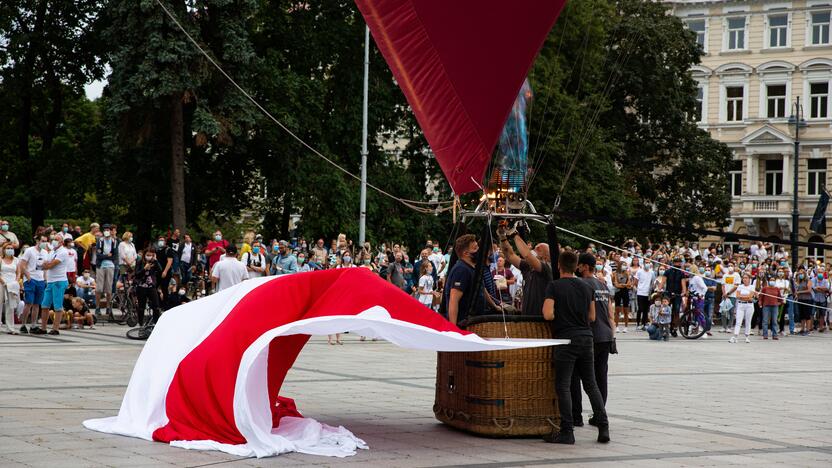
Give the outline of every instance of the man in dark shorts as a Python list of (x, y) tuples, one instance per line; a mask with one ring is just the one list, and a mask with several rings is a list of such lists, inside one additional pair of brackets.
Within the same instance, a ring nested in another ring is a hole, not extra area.
[(443, 300), (446, 305), (447, 318), (451, 323), (456, 324), (466, 319), (471, 308), (471, 302), (475, 300), (474, 309), (475, 313), (484, 309), (485, 300), (483, 287), (476, 293), (470, 290), (474, 281), (476, 260), (479, 247), (475, 236), (471, 234), (464, 234), (457, 239), (454, 247), (458, 260), (450, 271), (443, 292)]
[[(545, 243), (539, 243), (532, 249), (519, 235), (515, 228), (508, 229), (500, 227), (497, 232), (503, 254), (508, 262), (520, 270), (523, 276), (523, 298), (521, 306), (521, 315), (540, 316), (547, 286), (552, 280), (552, 267), (550, 263), (550, 252), (549, 245)], [(515, 254), (509, 240), (513, 240), (520, 255)]]
[(571, 385), (573, 373), (577, 373), (584, 384), (584, 388), (589, 397), (599, 432), (597, 440), (602, 443), (609, 443), (609, 426), (603, 399), (595, 380), (593, 335), (589, 323), (595, 320), (594, 290), (588, 283), (574, 276), (577, 265), (577, 255), (571, 251), (565, 251), (559, 255), (558, 264), (560, 279), (551, 282), (547, 288), (542, 313), (545, 319), (552, 321), (551, 327), (554, 339), (570, 339), (570, 344), (558, 346), (554, 352), (555, 382), (561, 420), (559, 430), (553, 429), (552, 433), (543, 437), (547, 443), (574, 444)]
[(682, 268), (682, 259), (677, 257), (673, 259), (673, 268), (668, 268), (664, 275), (666, 278), (666, 293), (670, 295), (672, 312), (671, 323), (671, 335), (676, 338), (677, 334), (676, 329), (678, 322), (682, 299), (687, 293), (687, 282), (686, 275)]
[[(604, 402), (607, 402), (607, 383), (608, 361), (614, 339), (613, 326), (613, 314), (614, 309), (606, 283), (595, 277), (596, 271), (596, 260), (594, 255), (590, 253), (582, 253), (578, 260), (577, 275), (594, 289), (595, 319), (591, 324), (594, 341), (594, 373), (596, 382)], [(579, 427), (583, 425), (582, 418), (582, 401), (580, 384), (581, 380), (577, 374), (573, 373), (571, 393), (572, 393), (572, 403), (573, 425)], [(588, 420), (590, 425), (598, 426), (597, 420), (593, 417)]]

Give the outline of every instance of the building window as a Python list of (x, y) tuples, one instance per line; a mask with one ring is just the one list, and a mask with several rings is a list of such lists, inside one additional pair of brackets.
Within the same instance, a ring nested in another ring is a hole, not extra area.
[(696, 41), (702, 49), (703, 51), (707, 51), (706, 42), (706, 19), (696, 19), (694, 20), (687, 20), (685, 23), (688, 29), (696, 33)]
[(701, 122), (704, 120), (703, 111), (704, 89), (701, 85), (697, 89), (695, 109), (695, 113), (694, 117), (696, 122)]
[(781, 195), (783, 191), (783, 160), (767, 160), (765, 163), (765, 191), (766, 195)]
[(829, 87), (829, 82), (819, 82), (817, 83), (810, 83), (810, 118), (828, 118)]
[(728, 26), (727, 31), (728, 36), (727, 45), (728, 50), (745, 50), (746, 18), (744, 17), (735, 17), (733, 18), (728, 18), (727, 21)]
[(818, 12), (810, 12), (811, 42), (812, 45), (826, 45), (830, 44), (830, 11), (822, 11)]
[[(818, 261), (824, 262), (824, 249), (819, 247), (817, 248), (811, 247), (807, 247), (807, 256), (811, 259)], [(823, 238), (819, 236), (813, 236), (808, 239), (808, 242), (815, 243), (823, 243), (825, 242)]]
[(786, 84), (781, 84), (777, 85), (766, 85), (767, 101), (767, 118), (784, 118), (786, 111)]
[(826, 170), (827, 164), (826, 159), (808, 159), (808, 169), (807, 192), (808, 195), (819, 195), (825, 189), (826, 179)]
[(742, 192), (742, 160), (733, 160), (731, 163), (731, 167), (729, 173), (729, 192), (732, 197), (737, 197), (741, 196)]
[(768, 16), (768, 26), (769, 30), (768, 39), (768, 48), (786, 47), (788, 43), (788, 14), (773, 14)]
[(726, 121), (731, 122), (743, 121), (743, 104), (744, 86), (731, 86), (726, 88)]

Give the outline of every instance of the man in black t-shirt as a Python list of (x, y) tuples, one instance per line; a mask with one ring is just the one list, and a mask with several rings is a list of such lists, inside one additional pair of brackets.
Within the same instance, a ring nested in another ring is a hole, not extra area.
[(671, 335), (676, 338), (677, 334), (676, 327), (678, 323), (682, 299), (687, 294), (687, 279), (685, 273), (682, 269), (682, 259), (677, 257), (673, 259), (673, 268), (668, 268), (664, 275), (666, 278), (666, 291), (671, 297), (672, 316), (671, 321)]
[[(523, 276), (523, 297), (521, 307), (521, 315), (540, 316), (547, 286), (553, 280), (552, 269), (550, 262), (550, 246), (545, 243), (539, 243), (532, 249), (519, 235), (516, 229), (500, 227), (497, 232), (503, 254), (508, 262), (520, 270)], [(509, 241), (513, 239), (520, 255), (515, 254)]]
[(553, 429), (552, 433), (544, 437), (545, 441), (551, 443), (574, 444), (571, 386), (573, 372), (578, 374), (590, 399), (595, 421), (599, 430), (597, 441), (603, 443), (609, 442), (609, 427), (603, 399), (596, 382), (594, 368), (594, 344), (590, 322), (595, 321), (594, 290), (588, 283), (574, 276), (577, 266), (577, 257), (574, 252), (566, 251), (559, 255), (558, 264), (561, 279), (551, 282), (547, 288), (542, 313), (545, 319), (552, 321), (553, 338), (558, 339), (570, 339), (570, 344), (558, 346), (554, 353), (555, 383), (561, 420), (559, 431)]
[(474, 308), (475, 313), (484, 309), (485, 300), (482, 286), (477, 292), (470, 291), (474, 281), (476, 258), (478, 250), (478, 245), (475, 235), (467, 234), (459, 237), (456, 241), (454, 247), (458, 260), (450, 271), (445, 284), (443, 294), (447, 312), (447, 319), (455, 325), (467, 318), (471, 305), (471, 301), (475, 301)]

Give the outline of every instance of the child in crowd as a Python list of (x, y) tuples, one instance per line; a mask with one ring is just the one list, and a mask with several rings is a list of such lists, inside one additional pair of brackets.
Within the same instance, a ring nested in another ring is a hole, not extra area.
[(668, 297), (655, 293), (653, 298), (654, 302), (650, 308), (651, 324), (648, 328), (649, 337), (653, 340), (661, 340), (668, 341), (669, 332), (669, 328), (671, 321), (671, 309)]
[(71, 309), (67, 309), (69, 313), (71, 313), (73, 317), (73, 329), (83, 329), (84, 325), (88, 325), (90, 329), (95, 329), (93, 313), (91, 313), (84, 300), (78, 296), (71, 299)]

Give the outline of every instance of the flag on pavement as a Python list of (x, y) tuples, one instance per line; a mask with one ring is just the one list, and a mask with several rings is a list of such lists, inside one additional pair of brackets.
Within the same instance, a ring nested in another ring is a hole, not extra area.
[(829, 193), (824, 189), (821, 195), (810, 225), (811, 230), (819, 234), (826, 235), (826, 213), (830, 198)]

